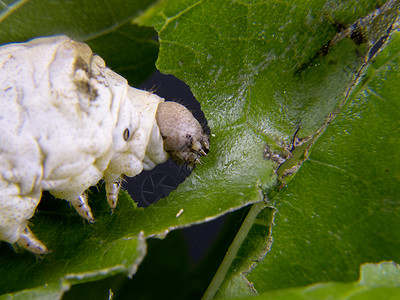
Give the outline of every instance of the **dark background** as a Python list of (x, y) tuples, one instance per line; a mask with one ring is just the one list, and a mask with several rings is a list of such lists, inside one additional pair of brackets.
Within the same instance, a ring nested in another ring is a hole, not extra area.
[[(131, 196), (140, 207), (146, 207), (165, 197), (190, 175), (191, 171), (185, 166), (179, 166), (170, 159), (165, 163), (157, 166), (152, 170), (143, 172), (132, 178), (128, 178), (125, 187)], [(186, 106), (193, 114), (202, 126), (206, 133), (210, 134), (210, 130), (199, 103), (194, 97), (187, 85), (172, 75), (165, 75), (157, 71), (147, 80), (137, 88), (154, 91), (158, 95), (168, 101), (174, 101)], [(199, 225), (184, 229), (184, 233), (185, 237), (192, 261), (197, 262), (204, 256), (220, 229), (223, 222), (223, 218), (219, 218), (212, 222)]]

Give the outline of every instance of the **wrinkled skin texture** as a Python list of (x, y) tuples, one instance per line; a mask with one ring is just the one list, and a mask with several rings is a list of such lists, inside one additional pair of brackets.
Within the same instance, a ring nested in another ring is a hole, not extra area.
[(85, 193), (86, 189), (96, 184), (103, 178), (106, 183), (108, 201), (112, 209), (116, 207), (121, 175), (134, 176), (167, 160), (168, 154), (164, 151), (162, 138), (155, 117), (158, 105), (165, 100), (154, 94), (130, 87), (125, 79), (107, 68), (103, 60), (92, 52), (86, 44), (75, 42), (64, 36), (57, 36), (48, 38), (42, 38), (19, 44), (11, 44), (0, 47), (0, 191), (0, 240), (16, 244), (38, 254), (48, 253), (46, 246), (35, 237), (27, 225), (41, 199), (42, 190), (47, 190), (55, 196), (70, 202), (80, 214), (90, 222), (94, 221)]

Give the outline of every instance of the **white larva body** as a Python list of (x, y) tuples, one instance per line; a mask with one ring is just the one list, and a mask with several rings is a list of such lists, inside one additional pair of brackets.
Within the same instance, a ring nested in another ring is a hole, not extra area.
[(92, 52), (86, 44), (75, 42), (64, 36), (58, 36), (47, 38), (40, 38), (24, 43), (11, 44), (0, 47), (0, 240), (15, 243), (35, 253), (41, 254), (47, 252), (47, 248), (32, 234), (27, 226), (28, 221), (33, 215), (42, 195), (42, 190), (48, 190), (56, 197), (70, 201), (80, 214), (90, 221), (94, 221), (84, 193), (88, 187), (95, 185), (103, 178), (106, 182), (106, 187), (111, 208), (115, 208), (121, 175), (134, 176), (138, 174), (144, 169), (150, 169), (168, 159), (168, 154), (164, 151), (162, 138), (155, 117), (158, 105), (165, 100), (155, 94), (130, 87), (125, 79), (107, 68), (103, 60)]

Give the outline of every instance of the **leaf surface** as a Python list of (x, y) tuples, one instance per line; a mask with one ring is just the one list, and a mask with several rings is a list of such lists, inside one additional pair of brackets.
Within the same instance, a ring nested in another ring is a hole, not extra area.
[(320, 283), (300, 288), (293, 288), (262, 293), (258, 297), (240, 298), (241, 299), (322, 299), (332, 298), (339, 299), (379, 299), (383, 297), (386, 299), (397, 299), (400, 295), (400, 275), (399, 266), (392, 262), (384, 262), (377, 264), (365, 264), (360, 267), (360, 277), (358, 281), (345, 283), (333, 282)]

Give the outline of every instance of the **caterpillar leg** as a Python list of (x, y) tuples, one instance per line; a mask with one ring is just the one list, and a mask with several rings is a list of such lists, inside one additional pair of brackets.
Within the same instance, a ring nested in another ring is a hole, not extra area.
[(28, 227), (25, 227), (25, 228), (20, 235), (19, 238), (16, 243), (19, 246), (28, 250), (33, 253), (38, 254), (45, 254), (49, 253), (49, 252), (47, 248), (41, 241), (37, 239)]
[(0, 190), (3, 192), (0, 195), (0, 240), (15, 244), (36, 254), (45, 254), (49, 252), (46, 247), (41, 241), (37, 239), (27, 226), (28, 221), (33, 215), (41, 197), (41, 189), (36, 189), (27, 195), (20, 195), (20, 185), (4, 180), (0, 177)]
[(91, 223), (95, 223), (95, 219), (93, 217), (90, 206), (88, 204), (88, 200), (86, 194), (83, 194), (74, 200), (70, 201), (73, 206), (80, 216), (81, 216), (87, 220)]
[(118, 181), (116, 182), (106, 182), (106, 188), (107, 200), (110, 207), (112, 211), (113, 212), (117, 204), (119, 191), (120, 191), (120, 182)]

